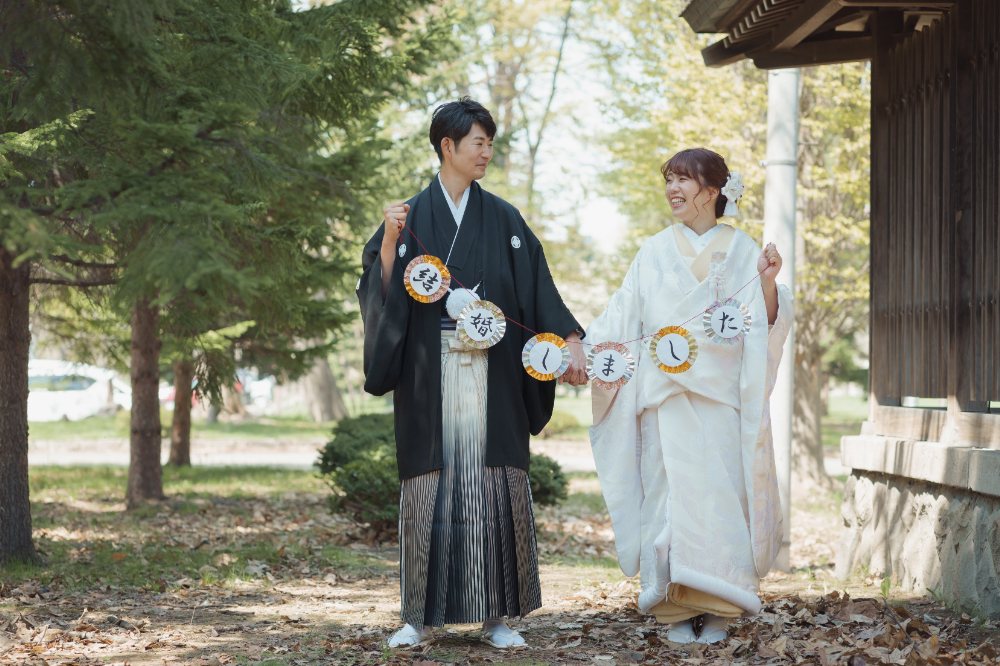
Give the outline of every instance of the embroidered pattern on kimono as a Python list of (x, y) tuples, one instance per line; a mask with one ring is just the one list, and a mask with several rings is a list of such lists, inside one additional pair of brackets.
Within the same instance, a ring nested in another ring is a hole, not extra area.
[[(719, 598), (753, 614), (760, 610), (759, 579), (767, 574), (780, 546), (782, 530), (768, 403), (784, 341), (792, 322), (792, 297), (786, 288), (778, 286), (778, 320), (769, 328), (760, 280), (755, 280), (736, 297), (750, 310), (752, 325), (743, 340), (733, 345), (720, 345), (708, 340), (698, 316), (686, 326), (700, 346), (697, 361), (684, 373), (666, 374), (653, 365), (646, 340), (628, 344), (638, 363), (634, 379), (616, 392), (593, 388), (594, 420), (590, 438), (601, 484), (612, 520), (620, 566), (628, 577), (641, 572), (640, 610), (647, 612), (665, 601), (671, 583)], [(587, 340), (594, 343), (637, 339), (696, 316), (721, 294), (728, 297), (757, 274), (756, 263), (761, 250), (747, 234), (725, 226), (698, 255), (679, 229), (669, 228), (646, 241), (606, 310), (587, 330)]]

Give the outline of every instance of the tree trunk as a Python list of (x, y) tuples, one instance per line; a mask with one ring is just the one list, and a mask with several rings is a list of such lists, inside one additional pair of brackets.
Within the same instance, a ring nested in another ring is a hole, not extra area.
[(320, 357), (315, 363), (310, 373), (303, 378), (306, 404), (309, 413), (316, 422), (324, 422), (342, 419), (349, 415), (341, 394), (337, 386), (331, 369), (327, 360)]
[(236, 388), (224, 385), (222, 388), (222, 396), (223, 400), (222, 411), (237, 416), (242, 416), (248, 414), (244, 405), (241, 394)]
[(821, 355), (809, 353), (796, 353), (794, 373), (794, 390), (792, 472), (794, 483), (813, 487), (828, 488), (832, 482), (825, 470), (822, 440), (821, 419), (823, 409), (822, 390), (823, 374), (820, 367)]
[(28, 395), (28, 362), (31, 337), (29, 323), (30, 265), (26, 262), (15, 268), (13, 264), (14, 256), (0, 245), (0, 564), (15, 560), (34, 562), (41, 561), (32, 542), (31, 510), (29, 494), (27, 401)]
[(190, 442), (191, 420), (192, 384), (194, 373), (193, 363), (186, 359), (180, 359), (175, 361), (173, 365), (175, 390), (174, 410), (171, 433), (169, 465), (177, 466), (190, 466)]
[(132, 393), (130, 448), (130, 461), (126, 502), (128, 508), (133, 508), (148, 500), (163, 500), (161, 458), (161, 427), (158, 392), (161, 341), (158, 334), (158, 308), (150, 305), (148, 300), (138, 300), (134, 308), (131, 320), (131, 338), (130, 353)]

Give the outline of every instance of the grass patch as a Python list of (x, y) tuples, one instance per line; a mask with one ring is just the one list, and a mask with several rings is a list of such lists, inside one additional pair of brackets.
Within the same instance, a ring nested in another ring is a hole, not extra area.
[(572, 515), (603, 514), (607, 514), (606, 504), (603, 495), (599, 494), (583, 493), (571, 493), (567, 499), (562, 504), (564, 511)]
[(868, 404), (867, 399), (855, 397), (838, 396), (829, 398), (828, 413), (821, 419), (821, 433), (824, 452), (839, 452), (841, 436), (855, 436), (860, 434), (861, 425), (868, 415)]
[(255, 467), (220, 467), (164, 468), (163, 479), (167, 502), (148, 504), (130, 512), (123, 511), (127, 470), (115, 467), (31, 467), (29, 473), (36, 546), (46, 562), (40, 566), (11, 563), (0, 570), (0, 580), (12, 587), (32, 578), (43, 585), (57, 584), (68, 589), (99, 585), (157, 592), (170, 585), (164, 581), (186, 577), (205, 584), (232, 587), (253, 579), (269, 587), (265, 571), (278, 580), (308, 572), (335, 571), (364, 577), (388, 573), (394, 567), (386, 560), (334, 544), (336, 522), (327, 512), (324, 483), (313, 472)]
[(560, 502), (558, 509), (561, 513), (571, 515), (578, 518), (608, 520), (608, 513), (605, 500), (598, 482), (598, 476), (596, 472), (569, 472), (564, 474), (570, 481), (568, 498)]
[[(196, 499), (223, 498), (237, 500), (264, 497), (277, 498), (290, 493), (326, 493), (325, 486), (313, 471), (258, 467), (177, 467), (165, 466), (163, 470), (164, 493), (170, 496), (189, 500)], [(127, 479), (127, 469), (110, 466), (75, 467), (39, 466), (29, 468), (29, 480), (31, 496), (36, 501), (53, 501), (74, 499), (124, 502)]]
[(841, 437), (846, 436), (855, 436), (860, 434), (861, 421), (836, 421), (830, 420), (824, 417), (822, 421), (821, 429), (823, 448), (827, 452), (838, 452), (840, 449)]
[(867, 398), (840, 396), (837, 396), (829, 398), (827, 418), (838, 420), (863, 421), (867, 419), (869, 406)]
[(581, 428), (585, 433), (593, 422), (592, 411), (592, 402), (590, 397), (560, 396), (555, 397), (554, 410), (562, 411), (571, 414), (577, 418)]
[(607, 572), (606, 583), (621, 580), (621, 569), (617, 560), (611, 557), (598, 557), (570, 554), (551, 554), (540, 558), (540, 564), (545, 565), (583, 569), (588, 569), (598, 572)]
[[(335, 422), (319, 423), (296, 417), (268, 417), (244, 423), (222, 423), (208, 424), (201, 420), (192, 421), (192, 436), (205, 439), (221, 438), (274, 439), (329, 437)], [(129, 421), (120, 415), (116, 417), (90, 417), (77, 421), (29, 422), (29, 439), (34, 440), (50, 440), (69, 441), (81, 439), (123, 438), (129, 437)], [(169, 420), (162, 425), (169, 428)]]

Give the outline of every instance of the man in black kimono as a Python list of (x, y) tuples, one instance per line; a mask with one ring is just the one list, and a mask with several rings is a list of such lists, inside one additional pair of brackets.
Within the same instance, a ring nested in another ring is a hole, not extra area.
[[(484, 640), (497, 647), (524, 645), (523, 638), (504, 624), (504, 617), (522, 617), (541, 606), (531, 493), (528, 480), (529, 434), (538, 434), (552, 415), (556, 383), (539, 381), (526, 374), (521, 361), (522, 347), (534, 334), (509, 320), (505, 335), (488, 350), (466, 346), (456, 335), (456, 319), (464, 303), (484, 298), (531, 331), (554, 333), (578, 344), (584, 333), (559, 296), (539, 242), (514, 206), (478, 186), (491, 158), (496, 125), (486, 108), (468, 98), (440, 106), (434, 113), (429, 138), (441, 161), (441, 173), (417, 197), (386, 208), (384, 223), (364, 248), (363, 273), (357, 288), (365, 330), (364, 362), (367, 392), (379, 396), (393, 390), (398, 469), (401, 477), (400, 527), (402, 620), (406, 625), (389, 640), (392, 648), (428, 641), (431, 627), (484, 621)], [(442, 259), (452, 274), (452, 302), (420, 303), (406, 292), (402, 273), (413, 258), (426, 253)], [(571, 362), (562, 379), (576, 386), (587, 383), (583, 345), (570, 343)]]

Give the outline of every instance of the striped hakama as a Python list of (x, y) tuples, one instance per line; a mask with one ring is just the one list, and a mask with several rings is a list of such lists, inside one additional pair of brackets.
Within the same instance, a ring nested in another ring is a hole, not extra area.
[(541, 597), (530, 486), (527, 473), (514, 467), (488, 467), (484, 466), (488, 352), (467, 347), (455, 338), (454, 331), (442, 330), (442, 353), (443, 469), (402, 481), (400, 500), (400, 558), (402, 621), (413, 626), (476, 623), (499, 617), (521, 617), (541, 607)]

